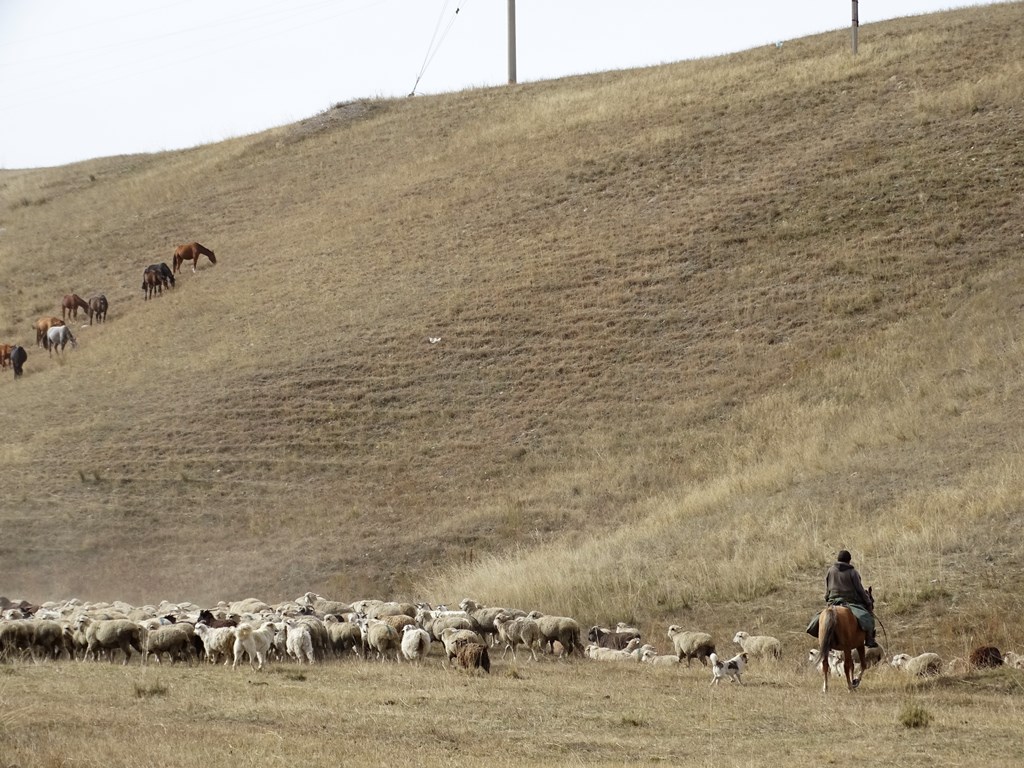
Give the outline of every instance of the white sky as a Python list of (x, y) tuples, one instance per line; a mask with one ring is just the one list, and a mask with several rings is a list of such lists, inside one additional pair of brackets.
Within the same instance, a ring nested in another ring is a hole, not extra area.
[[(0, 169), (58, 165), (94, 157), (184, 148), (249, 133), (303, 119), (343, 101), (365, 97), (388, 97), (436, 93), (507, 83), (507, 0), (0, 0)], [(826, 31), (849, 30), (852, 3), (840, 0), (516, 0), (517, 80), (521, 83), (583, 73), (642, 66), (727, 53)], [(982, 4), (993, 0), (859, 0), (860, 26), (887, 19)], [(849, 45), (849, 37), (838, 37), (837, 44)]]

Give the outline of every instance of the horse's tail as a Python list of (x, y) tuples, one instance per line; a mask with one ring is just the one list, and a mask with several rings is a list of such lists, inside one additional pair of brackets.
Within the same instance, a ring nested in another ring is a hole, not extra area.
[(834, 607), (828, 607), (823, 612), (823, 617), (819, 622), (819, 659), (827, 659), (829, 652), (833, 646), (836, 634), (836, 613)]

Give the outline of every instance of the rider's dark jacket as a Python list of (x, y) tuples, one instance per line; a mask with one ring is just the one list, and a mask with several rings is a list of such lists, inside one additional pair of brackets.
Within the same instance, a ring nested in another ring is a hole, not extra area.
[(873, 611), (873, 600), (864, 588), (859, 573), (850, 563), (836, 562), (830, 568), (826, 575), (825, 582), (826, 586), (825, 601), (829, 603), (839, 601), (862, 606), (869, 611)]

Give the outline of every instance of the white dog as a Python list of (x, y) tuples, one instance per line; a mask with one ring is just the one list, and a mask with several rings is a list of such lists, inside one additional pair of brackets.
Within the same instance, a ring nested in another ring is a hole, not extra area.
[(709, 657), (713, 676), (711, 685), (716, 685), (722, 678), (728, 678), (742, 684), (741, 676), (747, 661), (747, 655), (745, 651), (726, 661), (720, 661), (715, 653), (711, 653)]

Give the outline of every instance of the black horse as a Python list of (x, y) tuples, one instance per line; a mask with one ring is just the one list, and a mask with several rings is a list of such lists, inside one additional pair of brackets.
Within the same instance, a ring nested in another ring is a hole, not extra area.
[(27, 351), (21, 346), (15, 345), (11, 350), (10, 357), (15, 376), (16, 378), (21, 376), (23, 372), (23, 366), (27, 359)]

